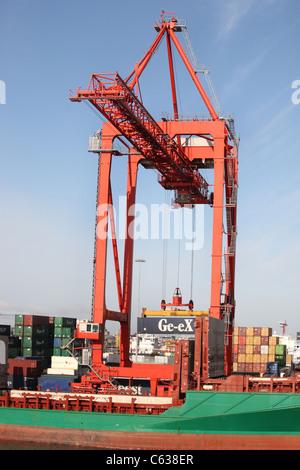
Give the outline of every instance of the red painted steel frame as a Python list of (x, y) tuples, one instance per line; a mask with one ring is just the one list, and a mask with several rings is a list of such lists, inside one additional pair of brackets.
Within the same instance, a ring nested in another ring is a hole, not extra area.
[[(234, 287), (235, 265), (236, 214), (237, 166), (237, 148), (231, 137), (226, 122), (219, 119), (212, 105), (176, 36), (176, 19), (165, 22), (162, 15), (161, 27), (154, 42), (145, 55), (125, 81), (117, 74), (93, 74), (87, 90), (78, 89), (75, 94), (69, 97), (73, 101), (88, 100), (111, 123), (104, 123), (102, 130), (102, 147), (100, 161), (98, 207), (105, 208), (112, 204), (110, 176), (113, 142), (117, 136), (124, 136), (132, 145), (130, 152), (141, 152), (138, 156), (129, 155), (127, 178), (127, 212), (124, 263), (123, 289), (121, 283), (116, 239), (112, 241), (115, 264), (117, 287), (120, 312), (111, 312), (106, 307), (105, 296), (107, 237), (107, 217), (109, 212), (112, 232), (114, 232), (113, 211), (108, 208), (102, 213), (98, 213), (98, 227), (105, 228), (97, 237), (93, 321), (103, 325), (103, 333), (99, 341), (93, 343), (93, 362), (101, 368), (103, 349), (105, 324), (106, 320), (115, 320), (121, 322), (121, 367), (134, 367), (129, 358), (130, 313), (131, 303), (133, 257), (133, 239), (128, 232), (129, 227), (134, 221), (134, 216), (128, 216), (128, 210), (135, 201), (137, 172), (139, 162), (144, 158), (159, 170), (160, 182), (165, 189), (176, 189), (189, 195), (191, 202), (195, 204), (212, 204), (212, 199), (208, 193), (208, 184), (195, 168), (204, 167), (214, 169), (212, 257), (211, 280), (211, 296), (210, 315), (219, 319), (224, 317), (227, 325), (225, 352), (227, 376), (231, 371), (231, 340), (235, 306)], [(156, 122), (138, 99), (133, 87), (138, 88), (138, 80), (165, 33), (167, 38), (168, 54), (174, 114), (175, 121)], [(170, 38), (173, 41), (211, 115), (211, 119), (204, 121), (178, 121), (178, 114)], [(208, 147), (181, 147), (180, 135), (193, 135), (207, 137), (213, 144)], [(226, 254), (223, 253), (223, 235), (227, 236)], [(226, 214), (226, 231), (223, 221), (224, 210)], [(152, 375), (159, 377), (159, 366), (154, 367), (158, 370)]]

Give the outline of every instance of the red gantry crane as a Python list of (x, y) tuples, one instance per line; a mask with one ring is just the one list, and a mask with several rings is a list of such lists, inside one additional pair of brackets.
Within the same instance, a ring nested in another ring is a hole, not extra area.
[[(112, 377), (151, 377), (151, 394), (156, 394), (161, 380), (172, 382), (174, 369), (171, 365), (157, 365), (133, 364), (129, 357), (130, 321), (133, 263), (133, 238), (128, 231), (134, 220), (129, 209), (135, 202), (138, 165), (157, 169), (159, 183), (167, 190), (174, 190), (177, 204), (206, 204), (211, 206), (213, 211), (210, 317), (225, 320), (225, 350), (226, 376), (231, 374), (231, 343), (235, 306), (234, 280), (235, 276), (236, 216), (237, 174), (238, 167), (237, 154), (237, 141), (234, 134), (233, 121), (223, 119), (217, 114), (177, 36), (180, 31), (186, 34), (186, 24), (174, 17), (166, 17), (163, 10), (160, 20), (153, 24), (158, 33), (152, 45), (125, 81), (118, 73), (92, 74), (87, 90), (79, 88), (74, 92), (70, 92), (70, 100), (79, 102), (86, 100), (107, 120), (102, 126), (99, 170), (97, 226), (104, 228), (96, 237), (92, 326), (89, 331), (78, 332), (79, 337), (92, 339), (93, 356), (92, 361), (93, 372), (82, 381), (83, 386), (113, 384)], [(164, 37), (167, 45), (174, 118), (157, 122), (145, 108), (139, 96), (139, 78)], [(120, 267), (115, 229), (110, 173), (113, 155), (118, 154), (114, 147), (114, 140), (124, 138), (128, 141), (127, 202), (126, 232), (124, 251), (123, 278), (121, 283)], [(178, 111), (171, 42), (174, 44), (190, 75), (209, 113), (209, 118), (205, 120), (180, 120)], [(120, 367), (109, 370), (103, 362), (103, 351), (105, 324), (107, 320), (120, 321)], [(119, 307), (119, 311), (107, 310), (105, 296), (108, 217), (110, 219)], [(196, 136), (201, 138), (207, 145), (183, 145), (181, 136)], [(202, 168), (214, 170), (213, 192), (209, 190), (209, 185), (200, 172)], [(223, 236), (227, 239), (224, 245)]]

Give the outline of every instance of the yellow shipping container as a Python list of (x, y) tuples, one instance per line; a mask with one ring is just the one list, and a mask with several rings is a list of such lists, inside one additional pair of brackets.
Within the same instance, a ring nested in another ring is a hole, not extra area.
[(237, 364), (235, 361), (232, 366), (232, 370), (233, 372), (237, 372)]
[(246, 356), (246, 354), (238, 354), (238, 363), (245, 363), (246, 361), (245, 362)]
[(264, 327), (262, 327), (261, 330), (261, 336), (272, 336), (272, 328)]
[(233, 330), (233, 336), (237, 336), (238, 334), (238, 327), (234, 327)]
[(246, 336), (253, 336), (253, 327), (246, 327)]
[(253, 345), (254, 337), (255, 336), (246, 336), (246, 345)]
[(253, 363), (260, 363), (261, 355), (259, 354), (253, 354)]
[(253, 345), (251, 344), (247, 345), (246, 343), (246, 354), (253, 354)]
[(238, 336), (234, 335), (236, 336), (233, 336), (233, 344), (236, 345), (238, 344)]
[(267, 354), (261, 354), (260, 357), (261, 359), (260, 360), (261, 364), (267, 363), (269, 360), (269, 355)]
[(254, 336), (253, 339), (253, 344), (256, 345), (261, 345), (261, 336)]
[(277, 344), (279, 344), (279, 337), (274, 336), (270, 336), (269, 339), (269, 345), (274, 346)]
[(274, 355), (275, 357), (275, 344), (274, 346), (270, 345), (272, 346), (269, 345), (269, 355)]
[(275, 362), (275, 354), (269, 354), (268, 357), (268, 362)]
[(245, 362), (248, 363), (248, 364), (253, 362), (253, 354), (246, 354)]
[(289, 365), (292, 363), (292, 356), (291, 354), (287, 354), (286, 357), (286, 364)]

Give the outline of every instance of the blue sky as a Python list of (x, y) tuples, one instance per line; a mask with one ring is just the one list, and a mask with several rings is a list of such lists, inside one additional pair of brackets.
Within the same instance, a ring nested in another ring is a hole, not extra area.
[[(93, 0), (12, 0), (1, 6), (0, 31), (0, 79), (6, 84), (6, 104), (0, 104), (0, 144), (1, 166), (0, 178), (1, 218), (0, 243), (0, 321), (5, 324), (12, 319), (3, 315), (17, 312), (86, 318), (90, 316), (97, 159), (87, 151), (88, 137), (100, 127), (102, 122), (85, 104), (71, 103), (68, 98), (69, 89), (87, 86), (91, 73), (118, 72), (125, 79), (156, 37), (152, 22), (159, 17), (162, 9), (176, 12), (177, 17), (186, 19), (190, 38), (199, 63), (210, 66), (211, 76), (224, 113), (234, 115), (236, 128), (240, 135), (239, 160), (238, 225), (236, 272), (236, 324), (242, 326), (269, 326), (280, 333), (279, 321), (287, 320), (287, 331), (295, 335), (300, 329), (298, 295), (300, 282), (299, 265), (299, 199), (300, 104), (292, 103), (292, 83), (299, 78), (300, 4), (298, 0), (221, 0), (145, 2), (116, 0), (112, 3)], [(144, 104), (155, 119), (160, 120), (163, 112), (173, 112), (167, 66), (166, 46), (164, 41), (141, 77), (141, 87)], [(148, 260), (142, 265), (141, 286), (141, 306), (156, 310), (161, 306), (163, 241), (136, 240), (134, 257)], [(209, 307), (210, 285), (211, 211), (205, 207), (205, 239), (203, 249), (195, 253), (193, 286), (195, 307), (203, 311)], [(180, 60), (175, 54), (180, 113), (205, 113), (203, 104)], [(165, 195), (159, 186), (154, 172), (139, 169), (138, 203), (164, 203)], [(178, 247), (170, 241), (168, 248), (167, 301), (171, 299), (177, 281)], [(180, 287), (187, 302), (190, 295), (190, 254), (182, 250), (180, 262)], [(127, 168), (123, 160), (114, 162), (115, 199), (125, 190), (122, 169)], [(138, 269), (135, 265), (132, 320), (134, 327), (137, 311)], [(115, 287), (109, 284), (111, 308), (116, 308)]]

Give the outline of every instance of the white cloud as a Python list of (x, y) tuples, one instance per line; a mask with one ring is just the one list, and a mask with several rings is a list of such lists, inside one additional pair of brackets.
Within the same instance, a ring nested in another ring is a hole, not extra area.
[(222, 39), (223, 40), (232, 32), (237, 28), (239, 24), (247, 14), (250, 10), (254, 3), (254, 0), (246, 0), (242, 1), (238, 0), (229, 0), (219, 4), (223, 6), (221, 9), (221, 16), (222, 20), (219, 29), (219, 33), (217, 37), (218, 41)]

